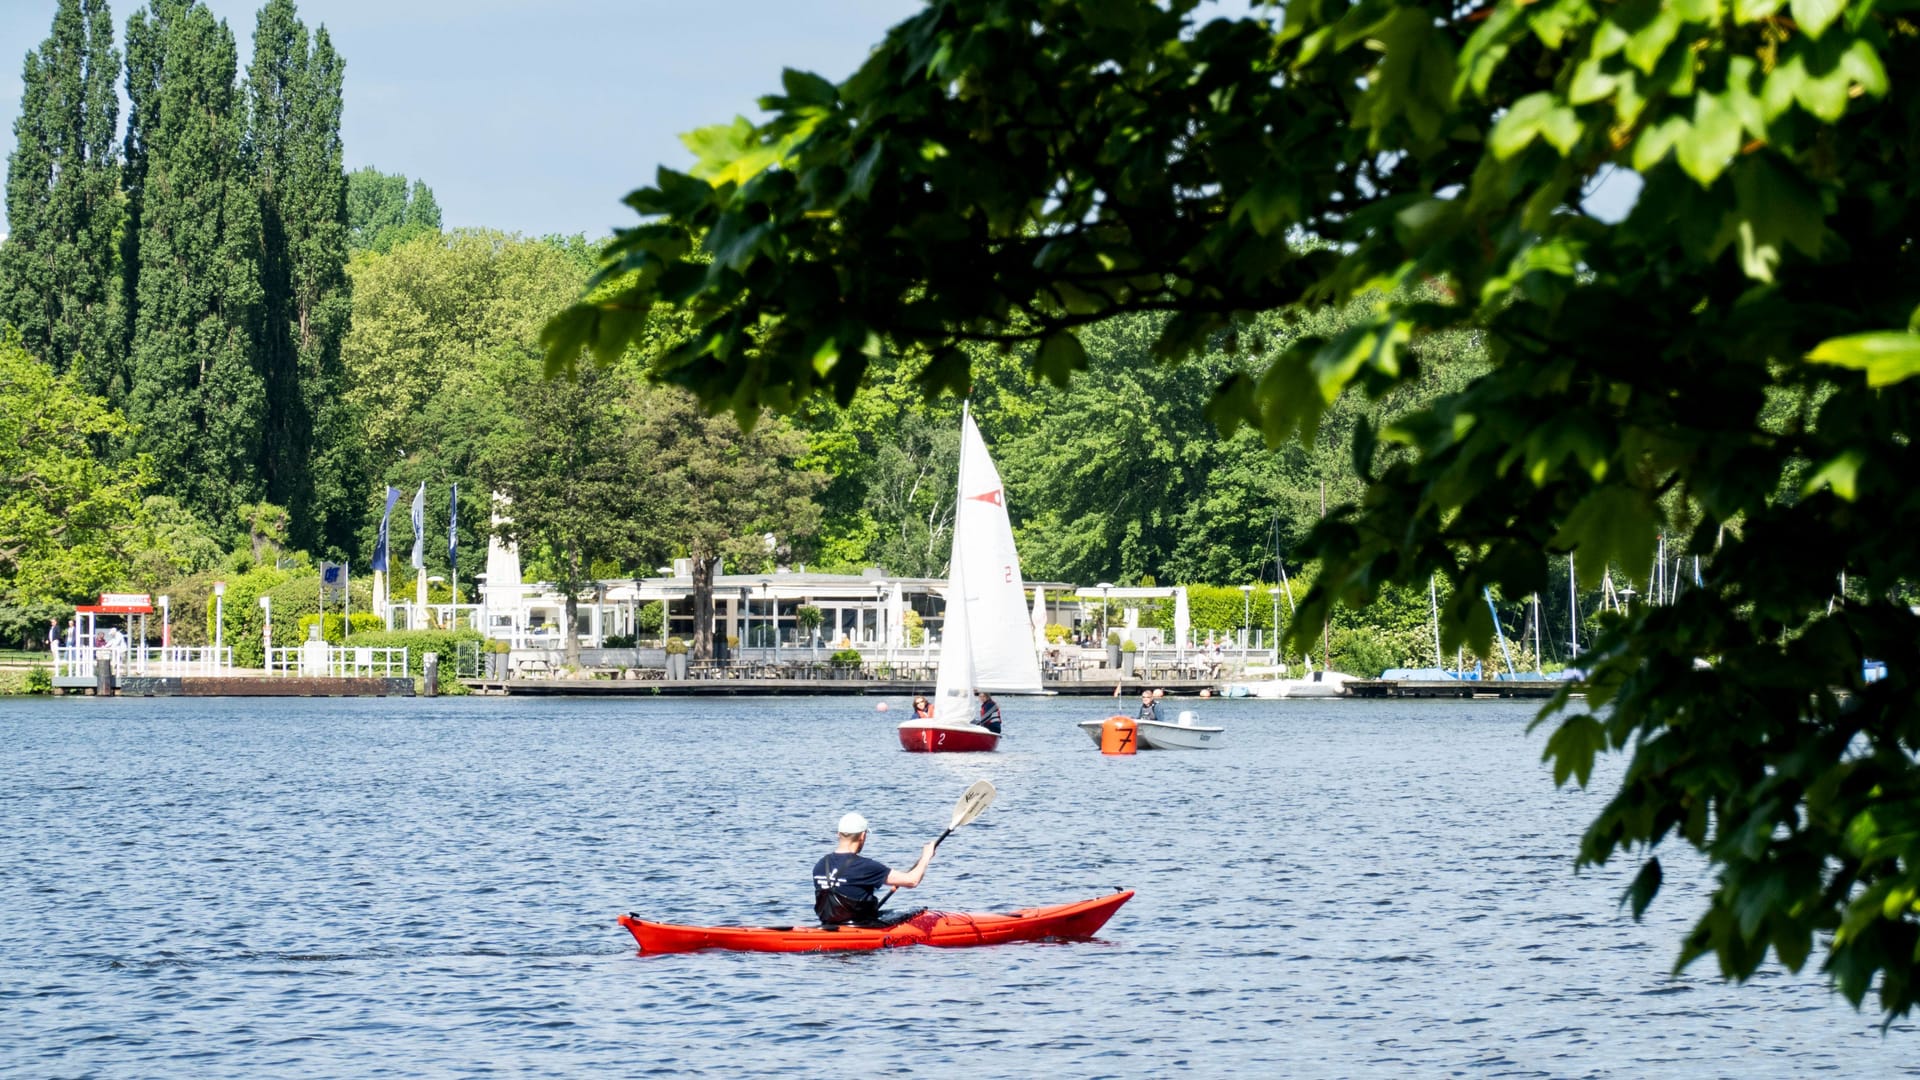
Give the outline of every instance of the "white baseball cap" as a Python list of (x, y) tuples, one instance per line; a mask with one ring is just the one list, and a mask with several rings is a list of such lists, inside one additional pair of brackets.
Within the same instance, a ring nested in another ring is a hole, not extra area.
[(870, 828), (867, 821), (859, 812), (848, 812), (841, 817), (838, 824), (837, 833), (844, 835), (856, 835), (868, 832)]

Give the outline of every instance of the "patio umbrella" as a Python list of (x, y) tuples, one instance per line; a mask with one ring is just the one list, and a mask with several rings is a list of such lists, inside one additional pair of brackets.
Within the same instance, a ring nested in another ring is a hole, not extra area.
[(1184, 586), (1175, 589), (1176, 605), (1174, 620), (1174, 630), (1176, 642), (1176, 657), (1184, 661), (1187, 644), (1191, 631), (1191, 623), (1187, 591)]

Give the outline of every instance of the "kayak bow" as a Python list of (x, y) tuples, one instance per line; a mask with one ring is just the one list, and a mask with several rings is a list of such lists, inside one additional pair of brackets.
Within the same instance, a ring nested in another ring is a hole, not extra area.
[(1066, 904), (1024, 909), (1004, 914), (980, 914), (926, 911), (899, 925), (884, 928), (844, 927), (696, 927), (646, 921), (632, 914), (620, 916), (618, 922), (632, 933), (642, 953), (668, 953), (715, 949), (772, 952), (856, 951), (919, 945), (962, 947), (1045, 940), (1082, 940), (1091, 938), (1134, 893), (1125, 889), (1103, 897)]

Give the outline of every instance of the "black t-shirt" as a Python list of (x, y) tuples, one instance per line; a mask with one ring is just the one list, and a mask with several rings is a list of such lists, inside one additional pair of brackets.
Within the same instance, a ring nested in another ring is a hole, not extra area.
[(884, 864), (857, 854), (834, 852), (819, 860), (813, 870), (816, 913), (822, 922), (837, 924), (873, 920), (878, 914), (877, 890), (885, 886), (890, 870)]

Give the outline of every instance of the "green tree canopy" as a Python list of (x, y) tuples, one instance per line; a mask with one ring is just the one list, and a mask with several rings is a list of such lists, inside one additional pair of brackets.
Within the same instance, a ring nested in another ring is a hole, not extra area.
[[(1705, 851), (1718, 877), (1679, 961), (1714, 953), (1726, 975), (1748, 977), (1770, 953), (1796, 969), (1820, 946), (1829, 976), (1855, 1003), (1875, 989), (1888, 1016), (1906, 1014), (1920, 993), (1920, 623), (1905, 597), (1920, 568), (1908, 529), (1920, 516), (1912, 435), (1920, 357), (1914, 266), (1920, 179), (1920, 34), (1902, 7), (1833, 0), (1693, 0), (1674, 4), (1504, 0), (1466, 7), (1409, 0), (1299, 0), (1279, 16), (1197, 17), (1198, 1), (930, 0), (842, 83), (788, 71), (761, 124), (743, 120), (693, 134), (693, 174), (665, 171), (626, 201), (648, 220), (621, 233), (606, 253), (605, 287), (548, 324), (551, 362), (620, 357), (660, 307), (682, 311), (690, 329), (650, 355), (654, 372), (745, 418), (821, 396), (851, 402), (879, 355), (911, 356), (930, 392), (970, 385), (969, 343), (1033, 344), (1032, 374), (1060, 385), (1088, 365), (1080, 329), (1132, 312), (1166, 313), (1151, 348), (1171, 361), (1215, 341), (1252, 349), (1261, 363), (1218, 384), (1208, 412), (1228, 433), (1250, 426), (1270, 444), (1314, 436), (1343, 393), (1379, 397), (1421, 374), (1417, 340), (1459, 332), (1485, 342), (1488, 368), (1464, 386), (1387, 425), (1356, 421), (1346, 442), (1366, 493), (1333, 508), (1308, 549), (1322, 564), (1292, 631), (1309, 640), (1333, 603), (1366, 604), (1389, 582), (1422, 589), (1432, 573), (1453, 581), (1443, 636), (1484, 647), (1492, 631), (1481, 588), (1519, 597), (1544, 587), (1549, 552), (1572, 553), (1590, 583), (1610, 564), (1642, 579), (1663, 529), (1705, 558), (1704, 582), (1671, 605), (1639, 607), (1591, 643), (1591, 710), (1568, 709), (1547, 746), (1558, 777), (1586, 782), (1596, 752), (1629, 751), (1626, 776), (1581, 843), (1585, 864), (1632, 852), (1644, 865), (1630, 896), (1637, 914), (1660, 888), (1659, 844), (1680, 841)], [(1331, 334), (1305, 333), (1271, 349), (1250, 332), (1259, 314), (1358, 302), (1367, 316)], [(1643, 182), (1623, 220), (1598, 220), (1582, 202), (1602, 176), (1631, 171)], [(1865, 657), (1887, 660), (1890, 677), (1864, 686)], [(1787, 422), (1769, 423), (1768, 402), (1785, 398)], [(1830, 608), (1842, 572), (1858, 590)]]
[(238, 508), (264, 494), (261, 470), (265, 449), (266, 387), (258, 359), (263, 293), (259, 271), (260, 210), (244, 156), (245, 111), (236, 89), (237, 51), (231, 31), (202, 4), (175, 0), (154, 0), (150, 12), (135, 13), (129, 27), (129, 88), (133, 106), (128, 135), (130, 183), (138, 189), (137, 283), (127, 410), (138, 444), (177, 498), (215, 527), (234, 527)]
[(122, 312), (115, 279), (115, 248), (122, 210), (115, 144), (119, 102), (115, 90), (121, 58), (113, 46), (112, 16), (104, 0), (59, 0), (48, 39), (24, 58), (21, 111), (14, 124), (15, 147), (9, 158), (6, 185), (8, 236), (0, 246), (0, 322), (17, 328), (23, 346), (61, 372), (78, 368), (89, 391), (115, 398), (124, 393)]
[(130, 434), (124, 419), (81, 389), (79, 371), (57, 376), (10, 337), (0, 341), (0, 636), (13, 641), (45, 629), (51, 619), (71, 616), (71, 605), (120, 583), (139, 535), (142, 515), (140, 492), (148, 477), (145, 461), (133, 457), (109, 463), (95, 447), (124, 445)]
[(441, 228), (440, 210), (430, 188), (420, 179), (410, 183), (405, 175), (383, 173), (368, 165), (347, 175), (348, 242), (351, 252), (370, 251), (386, 253), (398, 245), (425, 233), (437, 233)]

